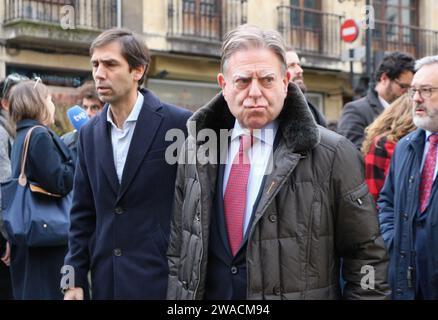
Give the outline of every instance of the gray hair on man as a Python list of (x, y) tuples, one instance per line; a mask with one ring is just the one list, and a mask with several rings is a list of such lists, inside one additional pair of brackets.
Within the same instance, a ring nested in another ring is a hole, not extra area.
[(438, 64), (438, 55), (434, 55), (436, 56), (427, 56), (420, 59), (416, 61), (415, 66), (415, 71), (417, 71), (424, 66), (434, 64)]
[(287, 66), (285, 52), (286, 52), (283, 38), (277, 31), (271, 30), (265, 31), (256, 25), (243, 24), (232, 30), (225, 35), (222, 47), (221, 66), (221, 72), (224, 73), (227, 66), (226, 65), (229, 58), (238, 51), (243, 50), (247, 50), (253, 48), (266, 48), (271, 50), (280, 60), (283, 74), (287, 72)]

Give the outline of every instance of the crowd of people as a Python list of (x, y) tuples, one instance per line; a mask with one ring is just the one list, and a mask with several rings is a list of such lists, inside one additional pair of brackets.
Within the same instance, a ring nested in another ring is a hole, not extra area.
[[(408, 54), (396, 52), (387, 53), (375, 71), (375, 82), (366, 96), (344, 105), (337, 133), (328, 129), (330, 123), (305, 97), (306, 89), (299, 57), (293, 48), (286, 48), (280, 33), (245, 24), (229, 32), (224, 39), (221, 52), (221, 69), (216, 78), (222, 91), (194, 113), (164, 102), (143, 86), (151, 59), (147, 46), (141, 38), (126, 29), (111, 29), (99, 34), (90, 47), (93, 82), (84, 84), (80, 89), (82, 113), (87, 122), (60, 138), (49, 128), (54, 122), (55, 108), (48, 88), (39, 81), (12, 74), (1, 83), (0, 136), (0, 183), (19, 176), (25, 135), (32, 129), (25, 170), (28, 179), (51, 194), (60, 197), (73, 195), (67, 244), (47, 247), (31, 247), (10, 242), (7, 231), (1, 223), (0, 299), (185, 299), (230, 300), (263, 299), (438, 299), (438, 245), (436, 192), (438, 128), (438, 55), (416, 60)], [(63, 265), (73, 268), (70, 281), (60, 281)], [(169, 161), (169, 149), (175, 145), (179, 162)], [(184, 139), (172, 141), (167, 136), (176, 130)]]

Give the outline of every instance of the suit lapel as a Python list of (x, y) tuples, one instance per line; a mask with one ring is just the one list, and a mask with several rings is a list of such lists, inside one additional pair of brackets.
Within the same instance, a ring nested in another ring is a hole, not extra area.
[(123, 172), (121, 186), (117, 201), (121, 199), (127, 190), (140, 166), (152, 143), (162, 121), (162, 115), (155, 111), (160, 107), (157, 100), (149, 94), (144, 94), (144, 102), (136, 124)]
[(110, 126), (107, 120), (106, 116), (107, 118), (108, 104), (103, 110), (99, 116), (99, 120), (97, 123), (97, 134), (95, 137), (95, 141), (94, 145), (97, 150), (97, 155), (100, 155), (100, 163), (102, 167), (104, 173), (107, 178), (110, 185), (117, 195), (119, 188), (119, 184), (115, 167), (113, 151), (112, 147)]
[(373, 108), (375, 114), (378, 115), (384, 111), (384, 107), (382, 106), (377, 94), (378, 93), (374, 90), (368, 92), (368, 100), (370, 104)]

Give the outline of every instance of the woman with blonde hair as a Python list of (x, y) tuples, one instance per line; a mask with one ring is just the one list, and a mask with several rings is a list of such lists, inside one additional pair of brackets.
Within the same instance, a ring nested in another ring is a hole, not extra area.
[[(74, 166), (68, 149), (48, 126), (54, 123), (55, 108), (47, 87), (38, 81), (24, 81), (14, 86), (10, 94), (9, 116), (16, 126), (16, 136), (11, 155), (12, 171), (12, 177), (17, 178), (20, 173), (21, 155), (26, 134), (31, 128), (38, 126), (32, 131), (26, 160), (25, 171), (28, 180), (52, 194), (64, 197), (72, 190), (73, 182)], [(60, 290), (60, 271), (63, 265), (64, 257), (67, 251), (67, 244), (58, 246), (46, 247), (31, 247), (11, 244), (11, 263), (10, 267), (14, 299), (62, 299), (62, 294)]]
[(396, 143), (403, 137), (412, 131), (416, 128), (413, 122), (412, 105), (412, 101), (408, 94), (404, 94), (396, 100), (369, 126), (365, 129), (365, 139), (363, 143), (362, 149), (365, 159), (365, 171), (366, 179), (370, 192), (376, 201), (386, 178), (392, 155), (394, 151)]

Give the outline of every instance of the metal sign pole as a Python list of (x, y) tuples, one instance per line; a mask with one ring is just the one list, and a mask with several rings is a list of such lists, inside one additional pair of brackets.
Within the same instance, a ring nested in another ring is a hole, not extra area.
[[(372, 30), (370, 26), (371, 24), (369, 20), (371, 15), (367, 15), (366, 28), (366, 72), (368, 84), (368, 87), (370, 90), (373, 82), (372, 79), (372, 69), (371, 65), (372, 57)], [(366, 4), (367, 8), (370, 8), (371, 2), (371, 0), (366, 0)]]

